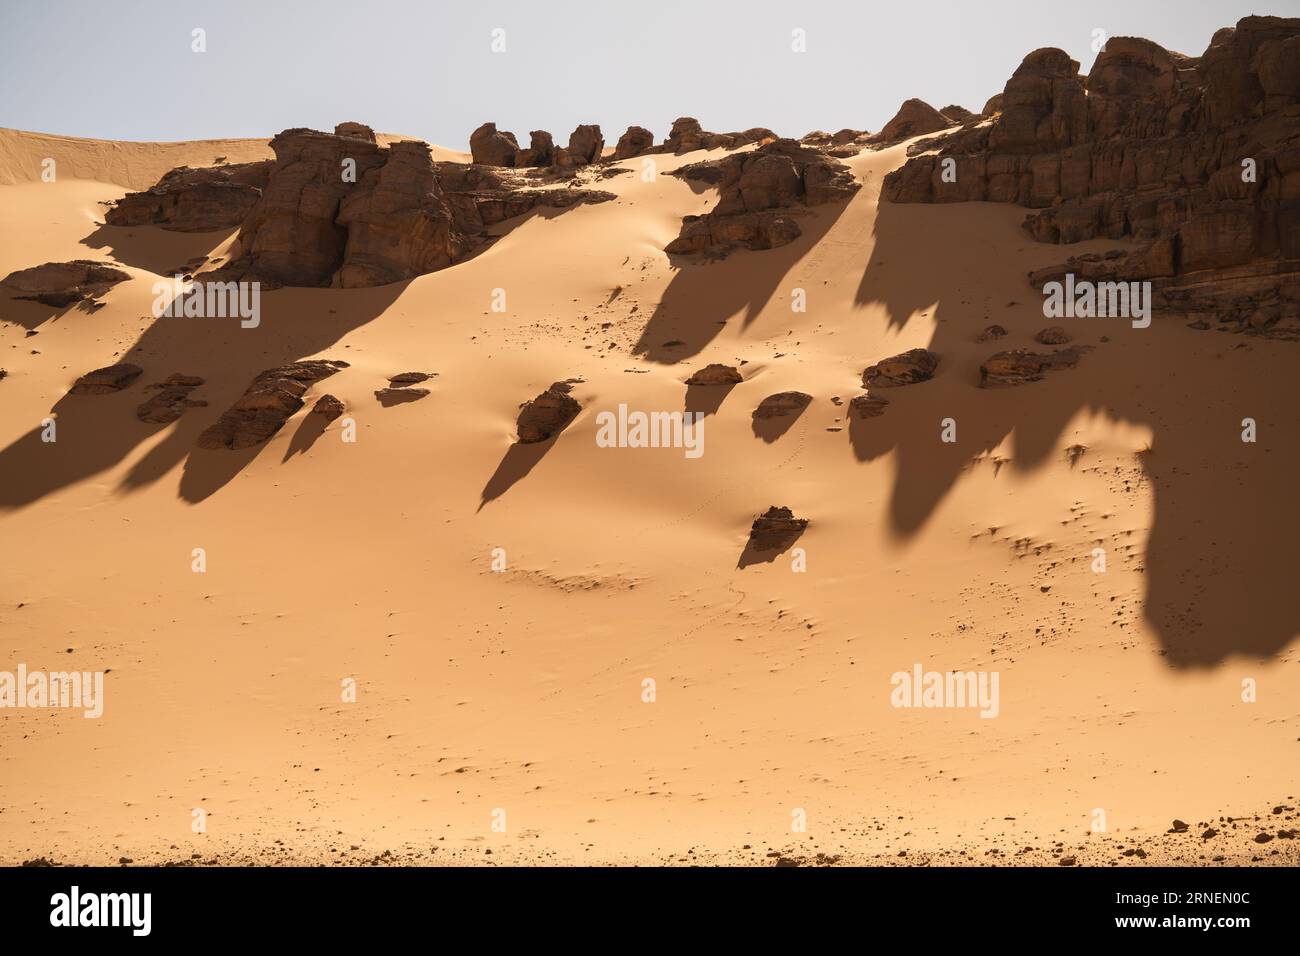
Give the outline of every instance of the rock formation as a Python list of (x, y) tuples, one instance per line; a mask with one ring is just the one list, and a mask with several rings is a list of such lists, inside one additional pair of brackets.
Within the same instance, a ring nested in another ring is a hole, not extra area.
[(875, 142), (888, 143), (949, 128), (954, 125), (954, 121), (920, 99), (913, 98), (904, 102), (894, 117), (872, 138)]
[(921, 348), (916, 348), (882, 360), (864, 370), (862, 383), (867, 387), (892, 387), (917, 383), (933, 378), (939, 363), (939, 357), (932, 351)]
[(523, 404), (517, 420), (518, 443), (524, 444), (540, 442), (551, 438), (563, 430), (581, 411), (581, 405), (569, 394), (574, 380), (555, 382), (535, 398)]
[(197, 445), (201, 448), (238, 450), (256, 446), (270, 439), (304, 404), (303, 396), (309, 386), (349, 366), (344, 361), (308, 360), (268, 369), (257, 375), (244, 394), (212, 425), (200, 434)]
[(767, 128), (756, 128), (734, 133), (716, 133), (703, 130), (699, 121), (691, 117), (682, 117), (675, 120), (666, 141), (652, 151), (679, 154), (701, 149), (735, 149), (745, 145), (776, 140), (777, 135)]
[(313, 407), (310, 413), (324, 416), (325, 422), (331, 422), (341, 416), (345, 410), (344, 403), (334, 395), (326, 393), (319, 398)]
[(724, 256), (735, 247), (766, 249), (784, 245), (802, 234), (798, 224), (781, 210), (846, 201), (860, 188), (849, 169), (838, 161), (791, 139), (773, 141), (751, 152), (735, 154), (719, 161), (694, 164), (679, 172), (686, 178), (718, 184), (719, 201), (709, 214), (684, 217), (682, 233), (665, 248), (669, 254), (706, 253), (714, 257)]
[(426, 388), (404, 387), (390, 387), (378, 389), (374, 393), (376, 399), (385, 407), (411, 402), (424, 398), (431, 394), (430, 390)]
[(79, 301), (98, 298), (114, 285), (130, 278), (128, 273), (105, 263), (88, 260), (75, 260), (67, 262), (52, 262), (13, 272), (0, 283), (8, 291), (20, 299), (33, 300), (52, 307), (61, 308)]
[(167, 230), (183, 232), (205, 232), (238, 227), (260, 197), (267, 183), (272, 163), (267, 161), (199, 168), (183, 166), (166, 173), (158, 183), (146, 191), (127, 194), (106, 212), (105, 221), (112, 226), (158, 225)]
[(437, 373), (430, 373), (415, 371), (410, 371), (396, 374), (388, 379), (391, 387), (403, 387), (418, 384), (431, 379)]
[[(1264, 333), (1279, 320), (1300, 321), (1300, 72), (1300, 19), (1246, 17), (1234, 27), (1218, 31), (1201, 57), (1188, 57), (1139, 38), (1112, 37), (1085, 78), (1064, 51), (1044, 48), (1028, 55), (1006, 85), (995, 122), (955, 131), (938, 145), (938, 154), (917, 156), (886, 177), (882, 194), (892, 202), (996, 201), (1016, 203), (1036, 210), (1025, 219), (1026, 232), (1041, 242), (1072, 243), (1092, 238), (1135, 239), (1138, 247), (1125, 253), (1076, 257), (1032, 276), (1035, 285), (1068, 272), (1097, 281), (1152, 281), (1156, 310), (1218, 321)], [(944, 182), (941, 162), (955, 159), (955, 181)]]
[(613, 156), (613, 160), (621, 160), (638, 156), (652, 148), (654, 144), (654, 137), (652, 132), (640, 126), (630, 126), (624, 134), (619, 138)]
[(981, 378), (980, 387), (1013, 386), (1041, 380), (1047, 372), (1075, 367), (1088, 347), (1075, 346), (1049, 353), (1037, 353), (1024, 350), (1005, 351), (994, 354), (980, 366)]
[(615, 198), (611, 192), (572, 188), (523, 188), (527, 183), (506, 170), (483, 165), (433, 161), (427, 144), (406, 140), (382, 147), (362, 136), (294, 129), (278, 134), (270, 143), (277, 154), (263, 190), (241, 225), (237, 256), (221, 267), (200, 277), (203, 282), (259, 281), (265, 290), (281, 286), (366, 287), (402, 281), (452, 265), (489, 241), (488, 227), (541, 206), (565, 207)]
[(120, 363), (93, 370), (79, 377), (69, 391), (70, 395), (87, 395), (106, 394), (119, 391), (131, 385), (144, 371), (141, 367), (128, 363)]
[(883, 415), (890, 401), (882, 397), (869, 394), (856, 396), (849, 402), (851, 414), (860, 419), (877, 417)]
[(561, 162), (557, 155), (556, 165), (584, 166), (597, 162), (601, 159), (604, 147), (604, 139), (599, 125), (579, 125), (570, 136), (567, 147), (564, 151), (565, 160)]
[(686, 379), (686, 385), (691, 386), (728, 386), (741, 383), (743, 378), (740, 372), (734, 367), (716, 363), (712, 363), (696, 371)]
[(543, 130), (535, 130), (530, 132), (530, 145), (528, 149), (521, 149), (516, 154), (514, 162), (515, 167), (546, 167), (553, 164), (555, 149), (552, 135), (548, 132)]
[(514, 166), (519, 147), (512, 132), (498, 132), (495, 123), (489, 122), (479, 127), (471, 134), (470, 145), (473, 162), (478, 164), (509, 167)]
[(147, 386), (153, 393), (147, 401), (138, 406), (136, 413), (138, 419), (143, 422), (157, 424), (165, 424), (178, 420), (189, 407), (206, 407), (209, 402), (189, 398), (190, 393), (196, 388), (204, 384), (204, 378), (175, 373), (162, 382)]
[(792, 545), (804, 531), (809, 523), (807, 519), (795, 518), (790, 508), (773, 506), (752, 522), (749, 538), (749, 545), (754, 551), (763, 552), (784, 550)]
[(789, 391), (773, 394), (763, 399), (755, 409), (753, 413), (753, 418), (759, 420), (799, 415), (812, 401), (812, 396), (798, 391)]

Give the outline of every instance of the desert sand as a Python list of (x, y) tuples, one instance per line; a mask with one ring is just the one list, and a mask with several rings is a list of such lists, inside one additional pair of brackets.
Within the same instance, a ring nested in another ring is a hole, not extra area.
[[(107, 670), (102, 719), (67, 710), (7, 712), (0, 721), (0, 861), (70, 863), (755, 864), (1295, 864), (1296, 840), (1254, 838), (1294, 826), (1300, 746), (1295, 569), (1299, 432), (1295, 343), (1198, 331), (1158, 319), (1139, 335), (1111, 318), (1074, 322), (1074, 341), (1094, 347), (1077, 366), (1022, 388), (979, 389), (980, 329), (1003, 325), (1003, 347), (1028, 347), (1047, 322), (1026, 274), (1063, 258), (1021, 231), (1024, 209), (1008, 204), (889, 205), (879, 195), (913, 139), (843, 160), (862, 187), (846, 205), (815, 208), (792, 244), (684, 266), (663, 253), (686, 215), (707, 212), (717, 195), (666, 173), (726, 150), (657, 156), (658, 175), (646, 182), (639, 158), (599, 183), (615, 200), (532, 214), (475, 257), (405, 282), (364, 289), (268, 290), (257, 329), (230, 320), (151, 317), (152, 284), (184, 262), (230, 257), (235, 235), (104, 225), (104, 204), (151, 185), (171, 167), (269, 159), (267, 140), (112, 143), (0, 130), (0, 275), (49, 261), (99, 259), (130, 273), (90, 311), (0, 297), (0, 625), (7, 668)], [(348, 361), (268, 443), (242, 451), (201, 451), (195, 439), (266, 368), (308, 358)], [(739, 367), (744, 381), (713, 399), (698, 459), (671, 448), (600, 448), (597, 415), (607, 409), (682, 409), (690, 373), (712, 362)], [(891, 707), (891, 674), (923, 668), (998, 672), (1000, 713)], [(943, 355), (933, 380), (891, 392), (888, 414), (859, 423), (847, 413), (867, 365), (917, 346)], [(565, 378), (583, 409), (554, 442), (515, 445), (518, 406)], [(143, 386), (175, 373), (202, 376), (201, 406), (164, 427), (136, 421)], [(751, 521), (774, 504), (810, 521), (794, 551), (739, 567)], [(813, 396), (807, 410), (772, 440), (757, 434), (750, 414), (765, 396), (795, 389)], [(144, 367), (143, 378), (118, 395), (67, 396), (80, 374), (122, 360)], [(373, 396), (397, 372), (432, 371), (427, 398), (386, 407)], [(310, 407), (326, 391), (345, 402), (346, 416), (322, 428)], [(1124, 242), (1088, 240), (1070, 253), (1120, 249)], [(1259, 420), (1258, 442), (1240, 441), (1242, 417)], [(58, 158), (58, 181), (40, 181), (46, 156)], [(55, 409), (58, 442), (36, 438)]]

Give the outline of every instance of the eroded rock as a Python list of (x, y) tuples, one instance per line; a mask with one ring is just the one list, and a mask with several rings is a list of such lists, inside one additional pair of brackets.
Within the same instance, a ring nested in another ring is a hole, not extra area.
[(1047, 372), (1073, 368), (1088, 349), (1080, 345), (1048, 353), (1038, 353), (1025, 350), (1016, 350), (1000, 352), (989, 357), (981, 366), (981, 387), (1015, 386), (1041, 380)]
[(18, 298), (37, 301), (43, 304), (59, 308), (84, 300), (98, 298), (114, 285), (130, 278), (129, 273), (108, 264), (91, 260), (74, 260), (66, 262), (52, 262), (16, 271), (7, 276), (0, 284)]
[(933, 378), (939, 364), (939, 355), (927, 349), (915, 348), (899, 354), (886, 358), (864, 370), (862, 383), (867, 387), (893, 387), (919, 383)]
[(685, 380), (688, 386), (712, 386), (735, 385), (743, 381), (742, 375), (735, 367), (716, 363), (712, 363), (698, 370)]
[(796, 518), (789, 507), (773, 506), (752, 522), (749, 538), (749, 544), (752, 549), (759, 552), (782, 551), (791, 546), (805, 530), (809, 523), (808, 519)]
[(176, 373), (161, 382), (146, 387), (154, 393), (143, 403), (137, 407), (136, 414), (139, 421), (155, 424), (165, 424), (178, 420), (187, 408), (196, 407), (206, 407), (209, 403), (204, 400), (190, 399), (190, 392), (204, 384), (204, 378)]
[(785, 391), (768, 396), (762, 400), (753, 412), (753, 418), (759, 420), (793, 416), (800, 414), (812, 401), (812, 396), (798, 391)]
[(90, 371), (78, 378), (68, 393), (74, 395), (87, 395), (106, 394), (119, 391), (131, 385), (143, 372), (142, 367), (129, 363), (119, 363)]
[(498, 131), (495, 123), (487, 122), (471, 133), (470, 142), (471, 153), (474, 163), (493, 166), (513, 167), (519, 147), (513, 133)]
[(347, 367), (348, 362), (328, 360), (306, 360), (266, 370), (258, 374), (240, 399), (220, 416), (219, 420), (199, 435), (198, 444), (199, 448), (238, 450), (262, 444), (275, 435), (288, 419), (304, 405), (303, 395), (312, 384), (330, 376)]
[(517, 421), (518, 442), (522, 444), (534, 443), (547, 440), (561, 432), (581, 411), (581, 404), (569, 394), (572, 389), (573, 380), (554, 383), (535, 398), (522, 405)]
[(203, 168), (179, 167), (166, 173), (159, 182), (146, 191), (128, 193), (104, 214), (106, 223), (115, 226), (157, 225), (167, 230), (183, 232), (207, 232), (233, 228), (240, 225), (261, 196), (269, 177), (272, 161), (226, 164)]

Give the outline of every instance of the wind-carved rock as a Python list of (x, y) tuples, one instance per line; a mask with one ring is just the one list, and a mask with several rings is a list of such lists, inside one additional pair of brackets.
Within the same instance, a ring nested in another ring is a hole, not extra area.
[(717, 205), (708, 214), (684, 217), (682, 233), (664, 249), (671, 254), (704, 254), (719, 259), (738, 247), (768, 250), (789, 243), (802, 233), (794, 217), (786, 212), (827, 203), (847, 201), (860, 187), (847, 166), (817, 150), (787, 139), (772, 142), (751, 152), (738, 153), (719, 161), (694, 164), (677, 172), (686, 178), (718, 185), (720, 195)]
[[(1031, 52), (985, 112), (994, 121), (954, 131), (884, 178), (883, 197), (896, 203), (982, 201), (1016, 203), (1033, 209), (1023, 227), (1037, 241), (1068, 244), (1095, 238), (1136, 240), (1138, 246), (1126, 252), (1079, 256), (1030, 276), (1035, 286), (1068, 273), (1094, 281), (1152, 281), (1155, 310), (1229, 323), (1229, 327), (1266, 335), (1300, 336), (1300, 68), (1300, 19), (1249, 17), (1217, 32), (1201, 57), (1184, 56), (1141, 38), (1111, 37), (1086, 77), (1066, 52), (1049, 48)], [(1281, 321), (1291, 332), (1271, 328)]]
[(575, 379), (554, 383), (535, 398), (523, 404), (517, 420), (517, 434), (519, 443), (524, 444), (542, 442), (560, 433), (581, 411), (581, 404), (569, 394)]
[(498, 131), (495, 123), (489, 122), (479, 127), (471, 134), (470, 141), (471, 153), (474, 163), (495, 166), (514, 166), (519, 147), (513, 133)]
[(269, 177), (272, 160), (258, 162), (230, 164), (202, 168), (180, 167), (167, 172), (156, 185), (145, 191), (128, 193), (104, 214), (106, 223), (113, 226), (157, 225), (166, 230), (184, 232), (201, 232), (222, 230), (239, 226), (260, 197)]
[(313, 384), (349, 366), (347, 362), (326, 360), (307, 360), (265, 370), (256, 377), (242, 396), (216, 422), (201, 433), (197, 445), (204, 449), (240, 450), (262, 444), (275, 435), (288, 419), (305, 405), (302, 395)]
[(13, 272), (0, 282), (0, 286), (17, 298), (36, 301), (49, 306), (60, 308), (84, 300), (95, 300), (116, 284), (130, 278), (128, 273), (109, 264), (90, 260), (73, 260), (66, 262), (51, 262)]

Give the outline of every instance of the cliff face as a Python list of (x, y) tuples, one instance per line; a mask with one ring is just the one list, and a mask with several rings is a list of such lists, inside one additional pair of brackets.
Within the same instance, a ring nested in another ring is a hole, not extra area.
[(1069, 271), (1089, 279), (1152, 280), (1158, 309), (1202, 319), (1209, 317), (1265, 333), (1280, 317), (1295, 317), (1300, 298), (1300, 19), (1251, 17), (1217, 32), (1202, 57), (1187, 57), (1140, 38), (1111, 38), (1086, 78), (1064, 51), (1047, 48), (1029, 54), (1005, 86), (1000, 112), (989, 122), (915, 144), (913, 158), (885, 179), (883, 196), (894, 203), (987, 201), (1016, 203), (1036, 210), (1024, 220), (1025, 230), (1038, 241), (1067, 244), (1093, 238), (1134, 239), (1138, 245), (1125, 253), (1079, 257), (1030, 277), (1035, 284)]

